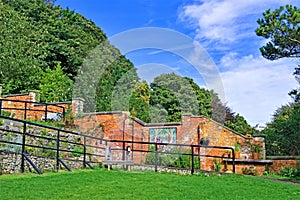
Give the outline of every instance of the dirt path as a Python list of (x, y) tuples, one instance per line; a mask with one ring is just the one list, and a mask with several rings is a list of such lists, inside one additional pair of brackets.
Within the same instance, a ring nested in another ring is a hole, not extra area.
[(287, 183), (296, 185), (300, 186), (300, 182), (288, 180), (276, 178), (262, 177), (265, 179), (274, 181)]

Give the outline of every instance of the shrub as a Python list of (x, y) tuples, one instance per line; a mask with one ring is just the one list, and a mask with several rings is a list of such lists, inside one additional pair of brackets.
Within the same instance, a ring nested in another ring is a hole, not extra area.
[(280, 175), (285, 177), (292, 178), (300, 177), (300, 169), (298, 169), (291, 167), (281, 167), (280, 174)]
[(221, 172), (221, 162), (216, 159), (213, 160), (214, 163), (214, 167), (215, 171), (219, 172), (220, 170)]
[(71, 153), (71, 156), (76, 157), (80, 157), (83, 153), (83, 148), (81, 147), (76, 147), (76, 149), (75, 147)]
[[(191, 155), (183, 155), (186, 154), (191, 154), (191, 152), (186, 149), (179, 147), (172, 148), (164, 147), (160, 146), (159, 151), (158, 149), (157, 161), (158, 165), (180, 168), (191, 168), (192, 164), (192, 162)], [(151, 152), (147, 154), (146, 159), (146, 164), (149, 164), (154, 165), (155, 163), (155, 155), (156, 155), (155, 151), (153, 147), (151, 147), (150, 150)], [(200, 169), (200, 163), (199, 159), (195, 155), (194, 160), (194, 168), (196, 169)]]

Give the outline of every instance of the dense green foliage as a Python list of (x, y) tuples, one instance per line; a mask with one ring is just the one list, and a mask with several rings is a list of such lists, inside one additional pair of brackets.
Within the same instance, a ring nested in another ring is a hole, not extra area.
[(118, 49), (110, 45), (108, 41), (105, 41), (92, 50), (84, 61), (75, 80), (73, 92), (73, 98), (80, 97), (85, 100), (84, 112), (121, 110), (129, 112), (129, 103), (131, 95), (139, 81), (136, 71), (132, 63), (121, 54)]
[(88, 20), (81, 15), (67, 9), (63, 9), (50, 3), (44, 3), (44, 0), (0, 0), (0, 39), (1, 43), (0, 48), (0, 83), (4, 85), (3, 94), (14, 93), (18, 93), (34, 89), (38, 89), (44, 71), (48, 69), (54, 70), (59, 62), (64, 72), (70, 79), (74, 79), (83, 60), (91, 49), (106, 39), (105, 33), (92, 22)]
[(271, 123), (268, 124), (266, 129), (262, 132), (266, 135), (266, 147), (268, 155), (300, 155), (300, 124), (299, 126), (300, 118), (300, 103), (293, 103), (288, 105), (284, 106), (277, 110)]
[(184, 176), (173, 174), (146, 172), (130, 172), (132, 173), (117, 171), (93, 170), (85, 171), (75, 171), (71, 173), (66, 172), (45, 174), (41, 176), (29, 174), (25, 175), (14, 175), (0, 176), (0, 185), (1, 189), (0, 198), (2, 200), (15, 199), (13, 200), (22, 199), (62, 199), (86, 199), (90, 200), (95, 199), (191, 199), (272, 199), (296, 199), (300, 196), (299, 186), (260, 178), (238, 175), (207, 176), (203, 174), (191, 176)]
[[(154, 81), (150, 86), (145, 82), (141, 82), (132, 63), (107, 41), (107, 37), (100, 28), (83, 16), (68, 9), (64, 9), (59, 6), (54, 6), (53, 1), (35, 0), (0, 0), (0, 84), (3, 84), (3, 94), (11, 94), (25, 92), (29, 90), (40, 90), (41, 100), (47, 102), (64, 101), (79, 97), (84, 99), (84, 112), (105, 111), (130, 111), (132, 117), (136, 117), (146, 122), (166, 122), (181, 121), (181, 114), (204, 115), (222, 123), (227, 119), (226, 107), (214, 92), (200, 88), (192, 79), (171, 74), (167, 74), (156, 77)], [(237, 131), (244, 131), (240, 127)], [(231, 126), (234, 130), (237, 126)]]
[(138, 83), (131, 96), (129, 106), (130, 106), (129, 110), (130, 110), (133, 117), (136, 117), (147, 123), (151, 121), (150, 118), (150, 96), (151, 92), (149, 87), (146, 81), (141, 82), (143, 83)]
[(253, 134), (258, 133), (258, 130), (250, 126), (244, 117), (238, 114), (233, 114), (230, 118), (225, 121), (225, 126), (226, 126), (231, 129), (234, 130), (239, 133), (246, 134)]
[(264, 18), (257, 21), (260, 27), (256, 29), (256, 34), (270, 40), (267, 44), (260, 49), (263, 56), (268, 59), (273, 60), (285, 57), (299, 57), (300, 49), (300, 33), (299, 35), (300, 27), (300, 9), (294, 6), (290, 5), (286, 5), (286, 7), (281, 7), (272, 11), (269, 9), (262, 14)]
[(171, 122), (174, 121), (181, 121), (181, 114), (187, 114), (200, 115), (200, 114), (208, 116), (210, 112), (210, 96), (208, 91), (195, 86), (197, 85), (190, 79), (182, 77), (173, 73), (170, 74), (164, 74), (160, 76), (156, 77), (150, 86), (152, 90), (150, 104), (157, 109), (161, 109), (163, 111), (157, 111), (164, 113), (163, 109), (167, 111), (167, 115), (165, 121)]
[(40, 82), (39, 88), (41, 93), (41, 101), (46, 102), (61, 102), (66, 101), (70, 99), (72, 94), (71, 91), (73, 84), (72, 80), (68, 78), (69, 77), (65, 74), (64, 73), (59, 63), (56, 68), (52, 70), (48, 68), (43, 72), (41, 73), (42, 75)]
[(216, 121), (227, 126), (232, 129), (242, 134), (252, 134), (258, 132), (253, 128), (251, 127), (243, 117), (238, 114), (236, 115), (227, 106), (222, 103), (217, 94), (212, 91), (200, 88), (192, 79), (186, 77), (182, 77), (173, 73), (169, 74), (164, 74), (156, 77), (150, 86), (151, 90), (150, 104), (151, 106), (150, 112), (151, 122), (168, 122), (181, 121), (181, 115), (183, 114), (202, 115), (211, 118)]
[(16, 93), (21, 91), (25, 89), (37, 89), (39, 82), (38, 76), (40, 73), (39, 63), (38, 59), (36, 59), (34, 54), (39, 51), (39, 47), (36, 45), (32, 45), (36, 42), (31, 39), (37, 37), (41, 32), (34, 32), (34, 26), (28, 22), (28, 18), (21, 15), (10, 7), (6, 5), (3, 5), (0, 0), (0, 84), (4, 84), (3, 91), (4, 94), (11, 93)]
[[(289, 95), (293, 98), (294, 102), (300, 102), (300, 88), (299, 86), (299, 88), (295, 89), (293, 89), (290, 93), (289, 91)], [(294, 74), (295, 78), (299, 85), (300, 86), (300, 70), (300, 66), (299, 66), (295, 68), (295, 70)]]

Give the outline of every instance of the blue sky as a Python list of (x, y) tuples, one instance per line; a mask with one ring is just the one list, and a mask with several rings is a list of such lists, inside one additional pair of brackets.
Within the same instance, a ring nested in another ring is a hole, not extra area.
[[(267, 41), (256, 36), (254, 31), (257, 26), (256, 20), (262, 17), (262, 13), (268, 8), (275, 9), (288, 3), (300, 7), (298, 0), (249, 0), (245, 1), (237, 0), (151, 0), (69, 0), (57, 0), (56, 4), (70, 9), (83, 15), (94, 22), (106, 33), (109, 38), (128, 30), (147, 27), (157, 27), (170, 29), (183, 34), (200, 44), (206, 51), (217, 69), (222, 82), (224, 93), (224, 101), (236, 112), (244, 116), (251, 125), (262, 124), (270, 121), (272, 115), (277, 108), (291, 100), (287, 94), (292, 88), (296, 88), (297, 84), (292, 75), (294, 69), (300, 62), (290, 59), (284, 59), (276, 61), (269, 61), (261, 57), (259, 47)], [(128, 52), (126, 55), (140, 71), (147, 71), (152, 64), (152, 72), (160, 73), (173, 71), (181, 75), (191, 77), (200, 85), (210, 89), (201, 76), (193, 71), (189, 63), (179, 57), (169, 52), (157, 52), (157, 49), (141, 49), (137, 51)], [(147, 77), (141, 77), (150, 81), (154, 75)]]

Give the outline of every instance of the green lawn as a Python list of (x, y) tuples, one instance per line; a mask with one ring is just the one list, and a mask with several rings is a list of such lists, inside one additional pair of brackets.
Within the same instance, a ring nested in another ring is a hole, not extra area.
[(181, 175), (149, 172), (143, 172), (107, 171), (102, 169), (100, 170), (89, 170), (69, 172), (49, 173), (42, 175), (27, 174), (23, 175), (4, 175), (0, 176), (0, 200), (8, 199), (12, 200), (19, 199), (43, 199), (47, 200), (54, 199), (98, 199), (153, 199), (157, 200), (186, 199), (257, 199), (270, 199), (274, 200), (281, 199), (300, 199), (300, 186), (291, 184), (271, 181), (256, 177), (248, 177), (240, 175), (207, 176), (201, 175), (185, 176)]

